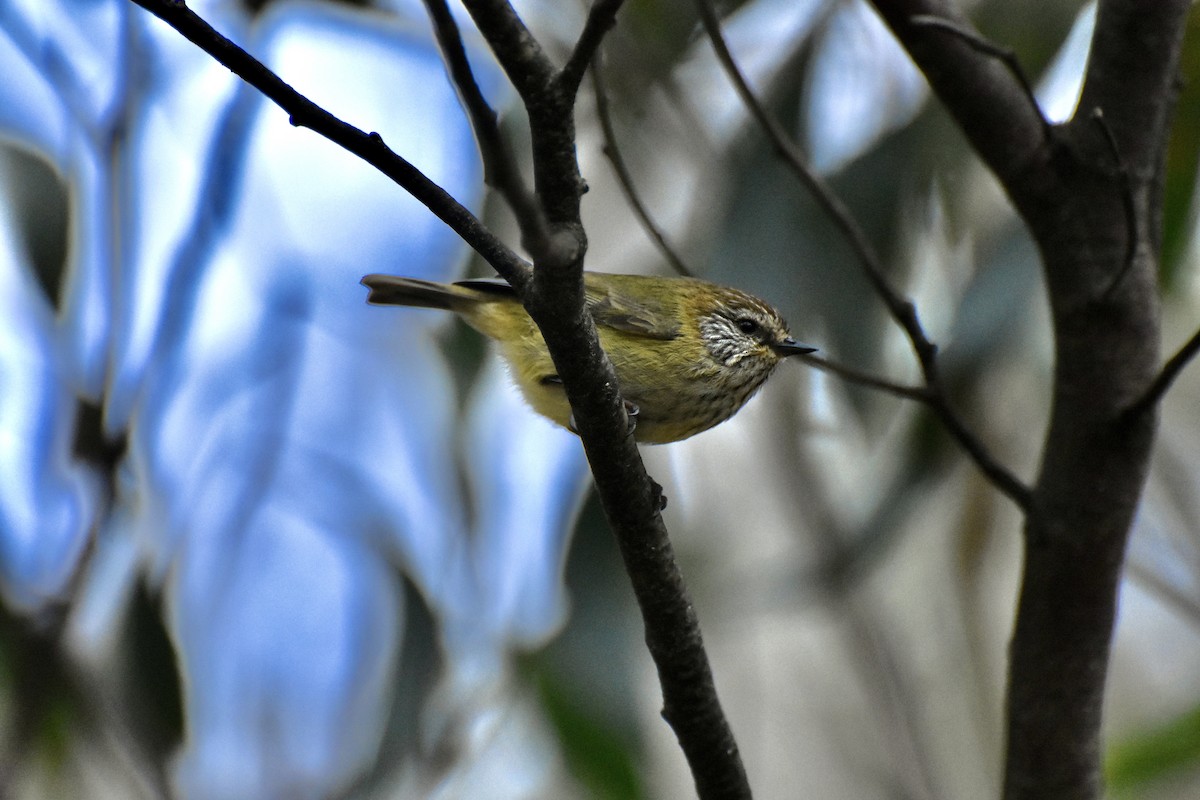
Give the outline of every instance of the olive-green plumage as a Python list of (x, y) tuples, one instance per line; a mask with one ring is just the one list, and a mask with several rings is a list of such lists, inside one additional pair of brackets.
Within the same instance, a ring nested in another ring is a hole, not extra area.
[[(589, 273), (585, 273), (586, 302), (595, 322), (601, 344), (613, 364), (623, 398), (637, 407), (635, 439), (646, 444), (680, 441), (728, 419), (745, 404), (785, 356), (813, 351), (791, 339), (786, 323), (773, 307), (745, 292), (696, 279)], [(453, 310), (472, 327), (499, 342), (500, 350), (525, 398), (537, 412), (571, 429), (571, 409), (539, 331), (507, 283), (481, 280), (447, 284), (374, 273), (361, 280), (370, 290), (368, 303)]]

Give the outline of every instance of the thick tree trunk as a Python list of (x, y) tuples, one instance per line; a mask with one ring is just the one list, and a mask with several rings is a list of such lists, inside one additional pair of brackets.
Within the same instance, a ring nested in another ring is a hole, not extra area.
[(1161, 214), (1161, 173), (1187, 1), (1102, 0), (1079, 109), (1070, 123), (1052, 128), (1043, 122), (1021, 78), (946, 0), (875, 0), (875, 5), (913, 57), (977, 151), (997, 175), (1033, 234), (1042, 258), (1056, 341), (1056, 367), (1050, 423), (1027, 517), (1024, 570), (1011, 649), (1004, 796), (1006, 800), (1099, 798), (1102, 794), (1100, 733), (1102, 704), (1125, 545), (1146, 477), (1156, 421), (1154, 403), (1128, 411), (1149, 388), (1158, 370), (1160, 328), (1157, 271)]

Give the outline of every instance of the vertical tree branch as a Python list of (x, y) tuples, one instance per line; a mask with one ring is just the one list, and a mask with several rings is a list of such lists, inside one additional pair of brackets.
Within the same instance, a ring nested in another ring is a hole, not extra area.
[(572, 94), (576, 94), (581, 83), (584, 73), (593, 62), (605, 35), (615, 24), (617, 12), (623, 4), (623, 0), (593, 0), (584, 28), (570, 57), (558, 76), (559, 85), (563, 90)]
[[(464, 5), (520, 96), (529, 118), (533, 154), (534, 186), (551, 227), (550, 241), (535, 244), (531, 252), (536, 263), (540, 260), (547, 264), (576, 262), (581, 270), (586, 241), (582, 227), (578, 224), (581, 196), (585, 188), (575, 156), (574, 90), (561, 84), (559, 71), (507, 0), (464, 0)], [(562, 233), (575, 239), (576, 253)], [(582, 303), (581, 287), (578, 300)], [(552, 248), (540, 253), (540, 248)]]
[(555, 241), (535, 255), (534, 279), (521, 298), (543, 335), (570, 402), (602, 503), (615, 535), (643, 616), (646, 641), (657, 669), (663, 693), (663, 715), (676, 734), (687, 759), (700, 798), (749, 798), (751, 792), (734, 738), (719, 702), (695, 611), (690, 602), (660, 512), (661, 490), (649, 479), (632, 436), (627, 433), (627, 421), (613, 369), (598, 343), (593, 322), (583, 305), (582, 268), (587, 242), (580, 218), (580, 198), (585, 188), (576, 158), (574, 108), (580, 78), (621, 3), (610, 0), (596, 0), (570, 62), (557, 72), (505, 0), (466, 0), (466, 6), (521, 95), (530, 122), (536, 189)]
[[(964, 37), (952, 35), (930, 24), (927, 17), (940, 18), (959, 30), (975, 33), (974, 28), (952, 0), (872, 0), (873, 5), (926, 76), (931, 86), (980, 156), (998, 176), (1007, 191), (1023, 190), (1030, 181), (1021, 179), (1026, 171), (1037, 169), (1048, 157), (1045, 120), (1008, 64), (981, 50)], [(1023, 211), (1023, 203), (1014, 199), (1019, 211)]]
[(458, 27), (445, 0), (424, 0), (440, 49), (452, 80), (456, 86), (471, 124), (484, 169), (484, 182), (502, 195), (513, 211), (525, 242), (538, 242), (547, 240), (546, 220), (536, 197), (530, 192), (519, 170), (517, 162), (500, 131), (497, 114), (487, 101), (478, 85), (463, 45)]
[[(1036, 239), (1042, 258), (1055, 335), (1056, 363), (1052, 411), (1039, 474), (1026, 518), (1024, 570), (1010, 654), (1005, 799), (1092, 800), (1101, 796), (1100, 739), (1101, 712), (1121, 567), (1129, 528), (1144, 484), (1156, 419), (1153, 407), (1134, 417), (1124, 411), (1153, 384), (1159, 337), (1157, 266), (1160, 172), (1187, 0), (1140, 3), (1133, 0), (1102, 0), (1079, 113), (1047, 139), (1025, 91), (1007, 66), (960, 39), (911, 21), (914, 16), (941, 16), (960, 29), (970, 26), (945, 0), (872, 0), (979, 153), (997, 175)], [(1127, 182), (1112, 167), (1111, 146), (1089, 116), (1092, 108), (1101, 108), (1129, 171)], [(1141, 235), (1130, 267), (1125, 236), (1129, 226), (1126, 197), (1132, 194), (1141, 224), (1129, 233)], [(1124, 270), (1129, 273), (1114, 287), (1113, 279)]]

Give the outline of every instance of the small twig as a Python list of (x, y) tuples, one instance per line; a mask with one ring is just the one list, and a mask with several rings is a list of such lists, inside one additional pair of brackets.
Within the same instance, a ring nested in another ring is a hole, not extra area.
[(476, 80), (464, 47), (458, 26), (444, 0), (424, 0), (440, 48), (452, 79), (458, 90), (472, 127), (483, 165), (485, 183), (500, 192), (513, 211), (525, 240), (544, 241), (548, 236), (545, 214), (522, 177), (514, 157), (500, 131), (497, 114), (485, 98)]
[[(991, 456), (989, 452), (953, 412), (938, 388), (928, 385), (920, 387), (902, 385), (850, 367), (818, 355), (805, 355), (803, 361), (855, 384), (875, 389), (898, 397), (917, 401), (927, 405), (943, 423), (949, 432), (976, 462), (981, 470), (1022, 509), (1029, 508), (1029, 490)], [(667, 242), (638, 196), (631, 177), (617, 147), (609, 110), (601, 66), (594, 63), (592, 73), (596, 96), (597, 112), (605, 140), (605, 154), (612, 164), (627, 198), (646, 231), (676, 270), (685, 275), (692, 274)], [(920, 326), (912, 304), (901, 301), (901, 314), (911, 325)]]
[(1191, 337), (1166, 363), (1144, 394), (1121, 414), (1123, 419), (1131, 419), (1147, 411), (1161, 400), (1182, 371), (1200, 350), (1200, 330), (1197, 330)]
[(585, 72), (597, 53), (605, 35), (616, 24), (616, 15), (623, 4), (623, 0), (594, 0), (579, 39), (566, 63), (558, 75), (558, 83), (563, 89), (573, 95), (577, 93)]
[(1126, 218), (1126, 251), (1122, 267), (1102, 294), (1102, 299), (1108, 300), (1132, 269), (1136, 258), (1140, 233), (1137, 213), (1129, 171), (1115, 136), (1100, 107), (1094, 107), (1090, 113), (1090, 118), (1100, 129), (1108, 145), (1121, 186), (1121, 192)]
[[(560, 80), (560, 72), (508, 0), (463, 0), (464, 5), (520, 97), (530, 124), (534, 192), (547, 219), (549, 236), (526, 239), (523, 243), (537, 265), (567, 268), (569, 272), (580, 269), (587, 244), (579, 218), (580, 197), (586, 189), (575, 154), (574, 113), (577, 86), (566, 86)], [(549, 278), (538, 272), (533, 288), (535, 294), (540, 293), (541, 281)], [(581, 283), (570, 290), (582, 301)], [(572, 276), (568, 283), (575, 283), (579, 276)]]
[(857, 256), (864, 273), (893, 318), (907, 335), (920, 365), (926, 386), (923, 397), (915, 397), (929, 404), (950, 433), (989, 479), (1024, 510), (1029, 508), (1030, 490), (994, 458), (980, 440), (975, 437), (950, 406), (942, 390), (936, 356), (938, 347), (928, 339), (920, 322), (914, 304), (893, 288), (887, 279), (880, 258), (851, 213), (826, 183), (809, 168), (804, 157), (780, 124), (766, 109), (753, 92), (729, 50), (720, 28), (720, 23), (710, 0), (695, 0), (700, 17), (718, 58), (743, 102), (773, 145), (777, 153), (841, 231)]
[(255, 88), (290, 115), (291, 125), (308, 128), (366, 161), (403, 188), (445, 223), (519, 291), (530, 281), (528, 265), (486, 227), (466, 208), (413, 165), (386, 146), (379, 134), (365, 132), (336, 117), (295, 90), (259, 61), (223, 36), (179, 0), (131, 0), (159, 18)]
[(603, 153), (610, 162), (626, 200), (646, 233), (672, 268), (681, 275), (690, 277), (694, 275), (666, 238), (664, 233), (654, 221), (635, 188), (632, 177), (618, 146), (604, 80), (600, 54), (594, 57), (591, 72), (595, 97), (597, 114), (604, 139)]
[(913, 26), (941, 30), (958, 37), (979, 52), (994, 58), (1004, 64), (1018, 82), (1035, 112), (1041, 121), (1044, 139), (1049, 140), (1052, 136), (1052, 126), (1042, 113), (1032, 85), (1013, 50), (990, 41), (977, 32), (946, 18), (928, 14), (917, 14), (908, 19)]
[(872, 388), (894, 396), (929, 404), (930, 400), (930, 393), (926, 386), (909, 386), (893, 382), (814, 354), (807, 354), (799, 357), (805, 362), (818, 369), (835, 375), (850, 383)]

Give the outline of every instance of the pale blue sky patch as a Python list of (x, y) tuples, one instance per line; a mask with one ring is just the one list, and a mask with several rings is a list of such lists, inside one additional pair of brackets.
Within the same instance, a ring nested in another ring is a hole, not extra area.
[(114, 0), (77, 0), (54, 2), (43, 0), (7, 0), (0, 8), (0, 58), (5, 68), (4, 100), (17, 99), (13, 105), (0, 104), (0, 120), (9, 134), (14, 130), (30, 133), (29, 142), (61, 166), (68, 160), (66, 148), (54, 146), (65, 144), (66, 125), (81, 126), (90, 137), (99, 138), (106, 130), (120, 106), (127, 51), (126, 26), (129, 4)]
[(578, 437), (535, 414), (526, 404), (497, 359), (493, 358), (474, 390), (468, 411), (465, 461), (477, 505), (474, 564), (483, 604), (473, 615), (478, 628), (489, 633), (495, 642), (533, 646), (547, 640), (565, 621), (567, 606), (562, 574), (571, 531), (591, 479)]
[[(122, 250), (116, 255), (117, 273), (114, 331), (107, 389), (105, 422), (110, 432), (126, 428), (144, 389), (146, 373), (189, 325), (188, 315), (210, 251), (228, 226), (246, 152), (245, 133), (261, 99), (226, 69), (157, 20), (144, 15), (139, 57), (146, 66), (133, 71), (131, 94), (138, 103), (129, 112), (126, 155), (115, 183), (122, 199), (120, 222)], [(226, 32), (246, 23), (228, 17), (215, 21)]]
[[(399, 644), (401, 604), (395, 577), (373, 551), (354, 538), (316, 528), (284, 506), (276, 504), (261, 508), (240, 532), (235, 559), (222, 552), (212, 558), (227, 570), (216, 584), (203, 566), (211, 560), (193, 553), (182, 559), (173, 616), (192, 679), (188, 684), (188, 741), (177, 765), (176, 779), (185, 796), (211, 799), (255, 797), (322, 798), (351, 780), (374, 756), (388, 708), (389, 682)], [(190, 537), (200, 547), (205, 537)]]
[(1066, 39), (1048, 68), (1044, 72), (1036, 90), (1036, 96), (1044, 114), (1051, 123), (1064, 122), (1073, 115), (1078, 102), (1096, 20), (1096, 2), (1088, 2), (1081, 8)]

